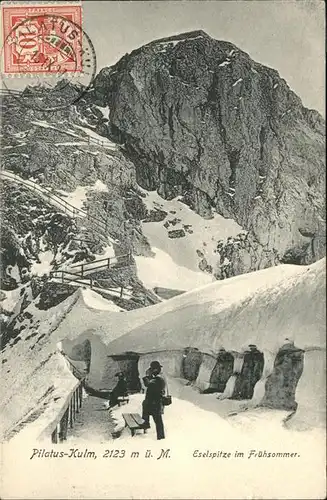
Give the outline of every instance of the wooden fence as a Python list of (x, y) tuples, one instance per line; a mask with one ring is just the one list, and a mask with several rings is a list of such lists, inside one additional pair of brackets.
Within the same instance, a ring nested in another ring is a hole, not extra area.
[(59, 442), (64, 442), (67, 438), (68, 430), (73, 428), (75, 420), (77, 415), (80, 411), (82, 406), (83, 398), (83, 381), (81, 381), (72, 393), (70, 398), (67, 402), (63, 410), (64, 412), (59, 421), (56, 425), (51, 435), (51, 441), (56, 444)]
[(67, 202), (49, 189), (45, 187), (41, 187), (35, 182), (30, 180), (26, 180), (21, 178), (15, 174), (2, 170), (1, 173), (1, 177), (12, 181), (22, 185), (41, 195), (46, 201), (51, 202), (51, 201), (55, 204), (57, 204), (62, 208), (64, 212), (76, 217), (78, 216), (85, 217), (87, 216), (87, 212), (74, 206)]
[(88, 211), (76, 207), (72, 205), (51, 190), (44, 186), (41, 187), (39, 184), (31, 180), (24, 179), (9, 171), (1, 170), (1, 177), (23, 185), (35, 192), (36, 192), (48, 202), (59, 206), (60, 209), (74, 218), (79, 217), (84, 217), (91, 221), (94, 225), (94, 228), (105, 233), (108, 240), (112, 243), (119, 243), (119, 241), (111, 237), (107, 234), (108, 228), (108, 224), (106, 220), (103, 220), (95, 216), (91, 216)]
[[(84, 276), (85, 272), (90, 271), (101, 269), (109, 269), (113, 267), (117, 267), (121, 264), (125, 265), (131, 263), (132, 259), (132, 255), (130, 251), (128, 253), (120, 255), (107, 258), (99, 259), (93, 261), (85, 264), (77, 264), (70, 267), (74, 269), (78, 269), (81, 271), (75, 271), (82, 277)], [(96, 264), (101, 263), (100, 266)]]
[(49, 273), (50, 278), (55, 278), (60, 280), (64, 284), (76, 284), (80, 286), (86, 286), (92, 289), (100, 290), (104, 292), (119, 294), (119, 297), (122, 298), (123, 296), (124, 290), (129, 291), (131, 290), (131, 287), (123, 286), (119, 284), (116, 289), (112, 287), (102, 287), (98, 282), (98, 281), (91, 277), (87, 278), (83, 277), (79, 274), (61, 270), (53, 271)]

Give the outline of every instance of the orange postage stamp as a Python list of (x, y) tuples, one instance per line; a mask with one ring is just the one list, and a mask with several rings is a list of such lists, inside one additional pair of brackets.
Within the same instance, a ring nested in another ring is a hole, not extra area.
[(28, 5), (24, 6), (14, 5), (4, 6), (2, 10), (3, 20), (3, 73), (46, 73), (81, 72), (83, 68), (83, 41), (81, 5), (68, 3), (63, 5)]

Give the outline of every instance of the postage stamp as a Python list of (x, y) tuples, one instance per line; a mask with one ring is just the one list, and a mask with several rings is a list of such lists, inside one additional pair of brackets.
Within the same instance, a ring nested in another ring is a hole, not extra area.
[(47, 72), (51, 73), (74, 72), (79, 72), (83, 70), (83, 39), (81, 27), (82, 23), (81, 5), (53, 5), (4, 6), (2, 10), (3, 17), (4, 65), (3, 69), (4, 73), (38, 73)]
[(82, 27), (82, 5), (78, 2), (67, 2), (63, 4), (54, 3), (50, 5), (39, 3), (22, 5), (8, 4), (2, 6), (2, 28), (1, 71), (2, 83), (7, 92), (18, 100), (20, 105), (46, 111), (65, 108), (81, 97), (90, 86), (96, 74), (96, 54), (91, 40)]

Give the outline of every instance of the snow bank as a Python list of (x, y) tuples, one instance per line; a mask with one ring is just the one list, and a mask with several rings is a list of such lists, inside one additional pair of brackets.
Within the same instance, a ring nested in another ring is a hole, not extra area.
[(84, 205), (87, 199), (87, 193), (90, 188), (90, 186), (77, 186), (74, 191), (71, 192), (67, 192), (63, 190), (57, 190), (60, 194), (65, 200), (68, 203), (76, 208), (81, 210), (85, 209)]
[(147, 288), (163, 287), (167, 288), (187, 290), (191, 290), (205, 284), (213, 282), (213, 277), (199, 271), (197, 272), (180, 265), (177, 265), (169, 254), (157, 248), (153, 247), (152, 250), (156, 256), (152, 257), (135, 256), (138, 276)]
[[(177, 357), (178, 361), (170, 358), (161, 351), (183, 351), (186, 346), (197, 347), (201, 352), (210, 353), (216, 356), (220, 348), (239, 352), (250, 343), (255, 343), (260, 351), (269, 352), (272, 360), (285, 338), (293, 335), (296, 345), (301, 348), (324, 344), (325, 331), (324, 312), (324, 262), (309, 267), (293, 266), (282, 266), (240, 276), (208, 285), (153, 306), (128, 312), (118, 312), (89, 307), (88, 298), (80, 296), (73, 308), (59, 327), (57, 333), (60, 339), (70, 339), (75, 343), (87, 338), (96, 343), (92, 349), (92, 363), (90, 376), (98, 388), (101, 383), (106, 364), (106, 356), (133, 350), (141, 355), (139, 366), (142, 372), (143, 362), (147, 364), (151, 356), (165, 356), (161, 359), (168, 367), (172, 363), (171, 373), (177, 373), (181, 368), (181, 358)], [(205, 387), (209, 378), (209, 368), (205, 363), (200, 372), (197, 383), (200, 388)], [(315, 297), (309, 311), (306, 306), (308, 297)], [(266, 370), (263, 376), (268, 376), (270, 372)]]
[(105, 137), (102, 136), (98, 134), (94, 131), (90, 129), (87, 127), (80, 126), (75, 124), (74, 127), (80, 129), (92, 139), (93, 139), (95, 143), (100, 144), (103, 146), (108, 147), (115, 150), (117, 149), (117, 145)]
[[(0, 432), (0, 439), (4, 437), (11, 437), (28, 422), (33, 422), (37, 420), (39, 424), (35, 424), (35, 436), (43, 431), (43, 424), (49, 423), (53, 415), (52, 407), (55, 401), (60, 401), (59, 406), (71, 391), (76, 381), (68, 367), (67, 363), (58, 352), (53, 332), (73, 305), (77, 297), (71, 297), (63, 303), (47, 311), (40, 311), (32, 304), (28, 309), (31, 315), (34, 327), (29, 329), (25, 328), (11, 343), (7, 345), (0, 355), (2, 366), (0, 390), (0, 411), (1, 415)], [(44, 414), (42, 422), (38, 419)]]
[[(179, 197), (169, 201), (163, 199), (155, 192), (150, 192), (143, 189), (141, 190), (145, 195), (143, 201), (149, 211), (154, 210), (161, 210), (167, 212), (167, 215), (163, 221), (159, 222), (144, 222), (142, 225), (142, 231), (149, 241), (151, 246), (169, 255), (177, 266), (185, 267), (195, 272), (199, 272), (199, 263), (202, 257), (199, 257), (199, 251), (207, 261), (208, 264), (214, 267), (217, 263), (217, 256), (216, 250), (218, 241), (221, 240), (225, 241), (230, 236), (234, 237), (243, 230), (233, 219), (226, 219), (217, 213), (210, 219), (204, 219), (179, 200)], [(171, 230), (183, 230), (186, 236), (178, 238), (169, 238), (167, 232)], [(184, 289), (182, 281), (176, 288)], [(164, 224), (168, 225), (166, 229)]]
[(85, 204), (87, 200), (87, 193), (90, 191), (108, 192), (108, 187), (99, 179), (95, 181), (94, 185), (77, 186), (74, 191), (70, 192), (65, 191), (59, 189), (57, 190), (64, 199), (68, 203), (76, 208), (80, 210), (85, 210)]
[(109, 190), (107, 186), (100, 180), (98, 179), (95, 183), (91, 189), (96, 191), (103, 192), (109, 192)]
[(105, 118), (109, 120), (110, 108), (107, 106), (104, 107), (100, 106), (96, 106), (96, 108), (100, 110), (104, 117)]
[[(201, 300), (196, 301), (197, 296), (193, 291), (168, 301), (180, 304), (175, 310), (167, 312), (140, 326), (109, 344), (109, 349), (117, 353), (125, 346), (139, 353), (149, 350), (161, 352), (163, 348), (171, 350), (193, 346), (205, 353), (208, 349), (216, 353), (222, 345), (226, 350), (239, 352), (234, 361), (233, 374), (228, 381), (222, 398), (232, 397), (237, 378), (236, 374), (241, 372), (243, 361), (243, 353), (245, 346), (254, 343), (267, 356), (262, 377), (253, 395), (253, 403), (260, 403), (264, 395), (267, 378), (273, 370), (273, 364), (276, 354), (287, 338), (292, 338), (296, 346), (306, 351), (316, 348), (325, 348), (325, 260), (310, 266), (305, 267), (287, 266), (282, 268), (274, 268), (230, 279), (224, 284), (210, 285), (202, 288)], [(206, 356), (198, 377), (197, 384), (201, 389), (208, 387), (212, 368)], [(324, 386), (315, 384), (310, 376), (304, 392), (317, 393), (317, 398), (324, 398)], [(210, 291), (215, 299), (210, 303), (205, 301), (204, 296)], [(313, 412), (318, 420), (323, 421), (319, 408)], [(324, 372), (323, 366), (319, 366), (320, 378)], [(243, 281), (243, 292), (239, 290)], [(310, 307), (308, 308), (308, 297), (310, 297)], [(166, 304), (159, 305), (162, 309)], [(306, 400), (301, 396), (300, 401)]]
[(93, 309), (105, 311), (121, 312), (123, 309), (119, 307), (111, 301), (104, 298), (99, 294), (90, 289), (82, 289), (82, 294), (85, 305)]
[(20, 299), (20, 295), (21, 289), (20, 287), (16, 288), (16, 289), (8, 291), (2, 290), (2, 292), (5, 296), (5, 299), (0, 302), (1, 307), (2, 307), (4, 311), (10, 312), (14, 311), (15, 308)]
[(55, 258), (55, 257), (54, 253), (50, 250), (45, 250), (47, 251), (39, 252), (39, 256), (40, 262), (33, 262), (32, 266), (31, 267), (31, 273), (39, 276), (43, 276), (45, 274), (49, 274), (52, 269), (52, 264), (51, 264)]
[(301, 429), (306, 429), (312, 427), (321, 427), (325, 428), (326, 422), (326, 380), (325, 376), (326, 372), (326, 349), (314, 349), (306, 352), (304, 360), (304, 368), (303, 373), (299, 381), (296, 392), (296, 399), (298, 406), (296, 413), (288, 423), (288, 428)]
[[(38, 404), (49, 387), (49, 376), (56, 371), (53, 365), (47, 372), (47, 357), (57, 351), (57, 343), (61, 341), (72, 347), (89, 338), (91, 345), (91, 364), (89, 378), (90, 385), (100, 389), (107, 369), (108, 357), (128, 351), (134, 351), (140, 355), (139, 370), (141, 376), (153, 359), (161, 361), (168, 375), (180, 377), (184, 348), (196, 347), (203, 353), (216, 355), (222, 346), (228, 351), (242, 352), (242, 347), (254, 342), (260, 351), (271, 352), (271, 360), (265, 361), (264, 377), (270, 373), (273, 358), (286, 337), (292, 337), (296, 346), (306, 351), (325, 349), (325, 260), (309, 266), (282, 266), (244, 275), (207, 285), (156, 305), (128, 312), (109, 311), (102, 301), (99, 309), (99, 298), (79, 290), (74, 295), (58, 306), (47, 311), (40, 311), (32, 305), (27, 308), (40, 323), (35, 337), (27, 339), (32, 329), (26, 329), (20, 334), (21, 340), (1, 353), (1, 359), (6, 358), (0, 390), (1, 411), (4, 417), (4, 427), (6, 431)], [(303, 373), (303, 394), (299, 391), (299, 407), (302, 400), (306, 405), (307, 392), (317, 392), (316, 397), (322, 397), (323, 388), (308, 372), (309, 361)], [(197, 385), (202, 388), (208, 383), (210, 368), (208, 359), (204, 355), (204, 362), (200, 369)], [(52, 377), (54, 388), (62, 386), (62, 378)], [(321, 376), (322, 365), (318, 364), (317, 377)], [(30, 385), (34, 389), (25, 396), (26, 390)], [(227, 383), (225, 393), (226, 397), (231, 384)], [(96, 297), (96, 307), (89, 306), (92, 302)], [(38, 387), (31, 379), (40, 381)], [(40, 377), (34, 374), (39, 369)]]
[[(217, 352), (220, 347), (230, 350), (240, 350), (251, 343), (256, 344), (259, 350), (269, 349), (276, 353), (286, 337), (293, 337), (297, 346), (303, 348), (315, 345), (322, 347), (325, 343), (325, 260), (310, 266), (281, 266), (239, 276), (203, 287), (197, 290), (180, 295), (164, 303), (149, 308), (143, 313), (149, 318), (138, 327), (132, 326), (129, 334), (120, 337), (109, 345), (113, 351), (118, 353), (127, 348), (140, 352), (152, 350), (173, 349), (183, 348), (187, 346), (197, 347), (204, 352)], [(306, 307), (310, 296), (310, 307)]]

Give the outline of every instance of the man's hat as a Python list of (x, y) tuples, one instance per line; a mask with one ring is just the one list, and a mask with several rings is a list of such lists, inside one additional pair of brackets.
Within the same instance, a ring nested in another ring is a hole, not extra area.
[(162, 367), (162, 365), (158, 362), (160, 361), (152, 361), (150, 364), (150, 368), (153, 369), (157, 369)]
[(122, 372), (118, 372), (115, 374), (115, 378), (116, 377), (124, 376), (124, 373)]

